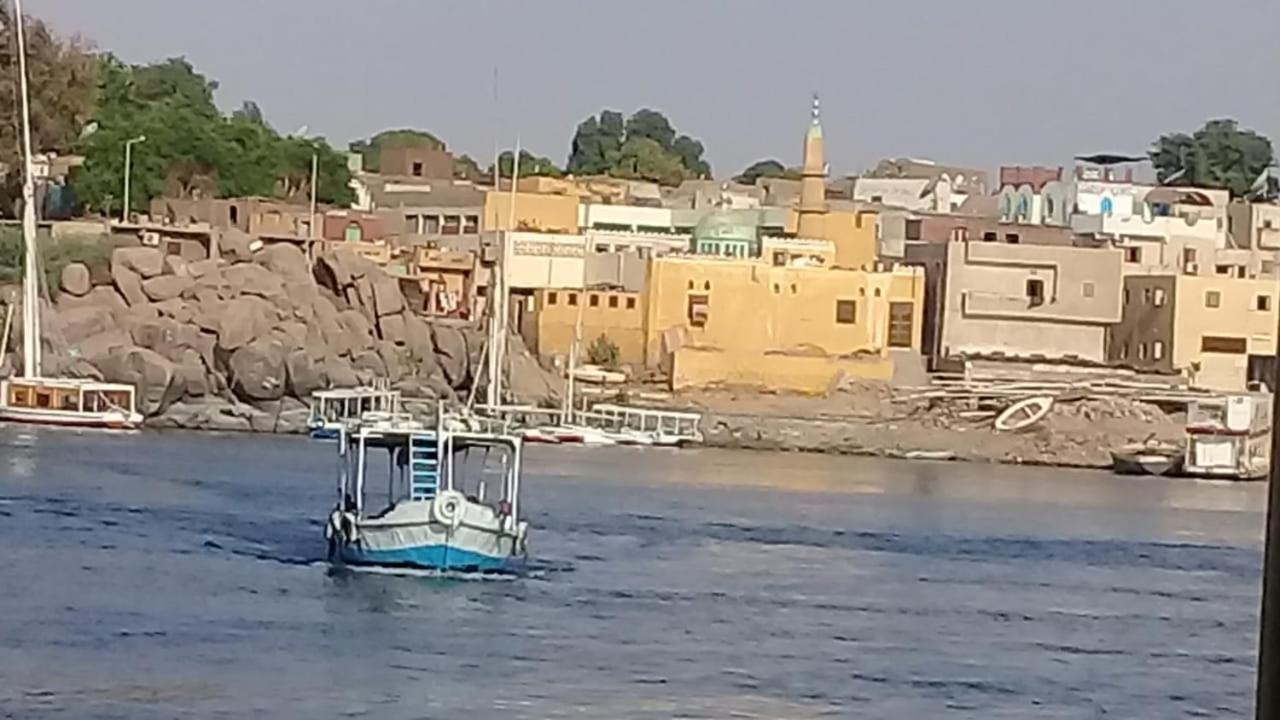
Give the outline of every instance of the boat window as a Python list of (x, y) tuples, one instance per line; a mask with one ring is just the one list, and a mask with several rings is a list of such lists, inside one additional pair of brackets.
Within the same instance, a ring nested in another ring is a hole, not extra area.
[(22, 387), (15, 387), (10, 391), (12, 405), (25, 407), (29, 406), (28, 393), (27, 389)]
[(52, 395), (49, 391), (43, 390), (36, 390), (36, 407), (45, 408), (49, 408), (52, 404)]
[(64, 410), (78, 411), (80, 409), (79, 396), (74, 392), (67, 391), (63, 393), (61, 397), (60, 407)]

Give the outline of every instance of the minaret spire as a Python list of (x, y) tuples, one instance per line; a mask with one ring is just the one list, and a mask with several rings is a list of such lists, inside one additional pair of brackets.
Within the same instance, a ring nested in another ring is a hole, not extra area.
[(812, 98), (811, 122), (805, 137), (800, 199), (798, 210), (797, 235), (801, 237), (819, 238), (824, 236), (824, 217), (827, 211), (825, 196), (826, 165), (824, 157), (824, 145), (823, 132), (820, 120), (820, 100), (816, 91)]

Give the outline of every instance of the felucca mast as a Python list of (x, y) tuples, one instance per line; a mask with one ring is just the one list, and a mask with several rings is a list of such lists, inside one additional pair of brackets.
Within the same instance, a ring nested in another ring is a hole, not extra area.
[(24, 163), (22, 228), (25, 250), (23, 296), (23, 338), (24, 376), (30, 378), (40, 377), (42, 364), (41, 353), (39, 307), (39, 261), (36, 243), (36, 220), (31, 131), (24, 23), (21, 0), (14, 1), (21, 101), (23, 156)]

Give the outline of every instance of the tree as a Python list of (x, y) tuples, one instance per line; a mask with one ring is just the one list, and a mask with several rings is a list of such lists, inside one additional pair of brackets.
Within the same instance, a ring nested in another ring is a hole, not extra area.
[(423, 146), (442, 150), (446, 149), (445, 143), (430, 132), (414, 129), (396, 129), (383, 131), (366, 140), (360, 140), (349, 143), (349, 151), (361, 154), (363, 158), (363, 167), (366, 172), (377, 173), (380, 169), (380, 155), (383, 147), (418, 147)]
[(1273, 147), (1268, 139), (1251, 130), (1240, 129), (1236, 121), (1231, 119), (1217, 119), (1209, 121), (1192, 135), (1173, 133), (1163, 135), (1154, 142), (1148, 154), (1162, 184), (1184, 185), (1225, 189), (1238, 197), (1250, 194), (1255, 182), (1274, 161)]
[(797, 170), (788, 168), (776, 159), (768, 159), (754, 162), (732, 179), (736, 182), (746, 184), (754, 184), (758, 178), (799, 178), (800, 174)]
[(647, 180), (664, 184), (678, 184), (686, 178), (711, 177), (711, 167), (703, 158), (705, 149), (701, 142), (687, 135), (678, 135), (668, 119), (660, 112), (645, 107), (625, 120), (619, 112), (607, 110), (580, 123), (574, 135), (566, 169), (569, 173), (582, 175), (603, 174), (626, 178)]
[[(27, 16), (25, 25), (33, 153), (52, 151), (62, 153), (71, 150), (92, 118), (97, 90), (97, 61), (87, 43), (76, 37), (66, 39), (55, 36), (42, 21)], [(22, 163), (21, 150), (21, 115), (17, 104), (19, 96), (16, 40), (8, 2), (0, 5), (0, 24), (4, 29), (0, 34), (0, 164), (6, 168), (0, 193), (0, 202), (6, 210), (13, 210), (13, 201), (20, 197)]]
[(348, 205), (353, 198), (345, 157), (321, 139), (282, 137), (270, 127), (252, 102), (230, 117), (224, 117), (213, 102), (217, 84), (201, 75), (185, 59), (177, 58), (150, 65), (130, 66), (107, 54), (100, 58), (98, 72), (98, 105), (93, 119), (98, 130), (82, 138), (78, 146), (86, 161), (71, 177), (76, 194), (89, 208), (110, 216), (118, 213), (123, 204), (120, 191), (124, 169), (123, 148), (130, 139), (146, 137), (133, 145), (129, 206), (144, 209), (151, 198), (165, 193), (180, 197), (237, 196), (260, 196), (299, 200), (310, 195), (310, 170), (312, 153), (318, 157), (317, 200)]
[[(553, 177), (561, 177), (565, 173), (548, 158), (534, 155), (523, 149), (520, 152), (519, 172), (521, 177), (536, 177), (540, 176)], [(513, 152), (508, 150), (501, 153), (498, 159), (500, 177), (511, 177), (513, 172)], [(493, 173), (491, 165), (486, 174), (491, 178)]]
[[(464, 154), (454, 159), (454, 169), (453, 174), (455, 179), (466, 180), (472, 182), (479, 182), (486, 179), (486, 173), (473, 158), (466, 154)], [(492, 167), (487, 174), (490, 179), (492, 175)]]
[(611, 370), (616, 369), (619, 363), (620, 355), (620, 348), (604, 334), (594, 339), (587, 349), (587, 358), (590, 363)]
[(242, 103), (242, 107), (232, 113), (232, 119), (239, 120), (244, 120), (248, 122), (265, 126), (266, 122), (262, 110), (255, 101), (247, 100)]

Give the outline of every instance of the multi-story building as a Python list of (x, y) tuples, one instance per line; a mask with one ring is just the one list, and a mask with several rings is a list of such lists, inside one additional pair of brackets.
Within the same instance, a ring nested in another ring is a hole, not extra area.
[(925, 351), (937, 357), (1000, 357), (1074, 360), (1101, 363), (1107, 361), (1107, 335), (1109, 326), (1121, 320), (1122, 254), (1115, 249), (997, 243), (970, 240), (947, 243), (941, 266), (930, 268), (934, 281), (927, 301)]
[(1249, 380), (1269, 380), (1266, 373), (1274, 359), (1275, 349), (1277, 286), (1274, 278), (1243, 278), (1181, 274), (1128, 275), (1124, 282), (1122, 319), (1110, 331), (1108, 358), (1112, 363), (1148, 371), (1184, 374), (1194, 386), (1226, 391), (1244, 390)]

